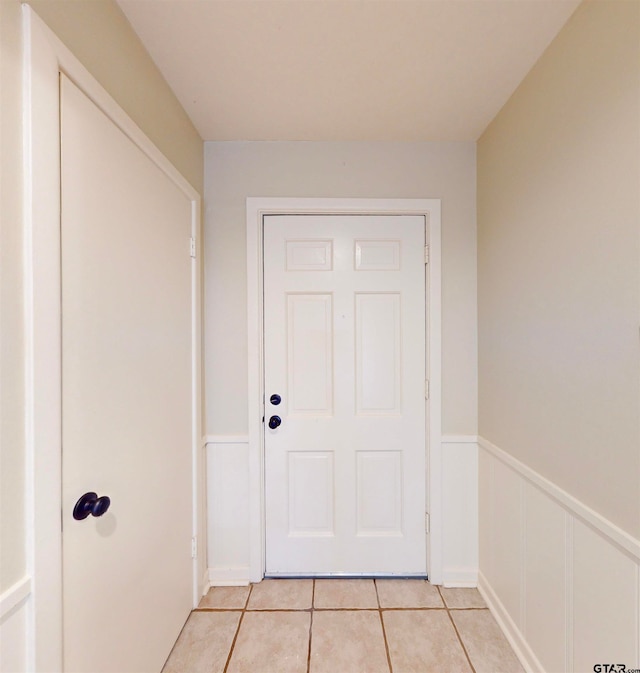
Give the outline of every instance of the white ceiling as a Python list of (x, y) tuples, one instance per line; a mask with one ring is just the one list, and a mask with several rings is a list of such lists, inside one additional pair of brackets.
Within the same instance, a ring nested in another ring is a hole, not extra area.
[(579, 0), (118, 0), (119, 4), (204, 140), (392, 140), (397, 141), (476, 140), (579, 4)]

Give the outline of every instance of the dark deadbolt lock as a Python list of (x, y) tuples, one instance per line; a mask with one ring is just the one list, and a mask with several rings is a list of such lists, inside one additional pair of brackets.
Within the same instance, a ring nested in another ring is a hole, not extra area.
[(95, 492), (87, 492), (78, 500), (74, 507), (73, 514), (74, 519), (79, 520), (83, 520), (90, 516), (99, 517), (106, 513), (110, 505), (110, 498), (107, 496), (98, 497)]
[(279, 405), (281, 402), (281, 396), (277, 394), (273, 394), (270, 398), (270, 403), (275, 406)]

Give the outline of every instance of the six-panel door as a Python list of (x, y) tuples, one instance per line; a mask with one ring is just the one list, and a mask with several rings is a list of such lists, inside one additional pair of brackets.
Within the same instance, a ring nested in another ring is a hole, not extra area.
[[(424, 517), (425, 507), (425, 222), (422, 216), (383, 216), (292, 215), (264, 217), (264, 251), (266, 567), (266, 575), (393, 574), (426, 574)], [(268, 419), (277, 415), (283, 423), (271, 430)], [(270, 404), (272, 394), (281, 395), (281, 404)]]

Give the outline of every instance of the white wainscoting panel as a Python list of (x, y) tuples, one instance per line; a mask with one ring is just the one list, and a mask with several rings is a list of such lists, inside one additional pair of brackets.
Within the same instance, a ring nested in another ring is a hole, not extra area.
[(637, 659), (638, 615), (637, 558), (635, 563), (631, 558), (583, 523), (575, 521), (573, 533), (573, 630), (574, 642), (573, 655), (574, 671), (593, 670), (594, 663), (623, 663), (629, 668), (640, 668), (640, 663)]
[(483, 574), (492, 577), (491, 561), (492, 557), (492, 536), (495, 526), (487, 525), (490, 521), (494, 488), (494, 467), (495, 461), (491, 455), (479, 448), (478, 453), (478, 515), (479, 567)]
[(624, 664), (628, 670), (640, 667), (640, 542), (623, 531), (555, 485), (485, 439), (479, 437), (479, 521), (480, 555), (479, 588), (527, 671), (577, 672), (593, 671), (596, 664)]
[(522, 576), (523, 568), (524, 526), (522, 501), (524, 484), (517, 474), (498, 461), (494, 466), (494, 489), (492, 503), (492, 518), (500, 521), (500, 528), (492, 534), (491, 557), (488, 578), (516, 625), (522, 630), (524, 625), (523, 604), (523, 588)]
[(27, 576), (8, 589), (0, 596), (0, 673), (22, 673), (28, 671), (27, 640), (27, 616), (30, 604), (31, 584), (31, 577)]
[(476, 587), (478, 580), (478, 454), (477, 437), (465, 435), (459, 436), (442, 436), (442, 531), (443, 585), (450, 587)]
[(567, 635), (566, 613), (567, 599), (566, 574), (565, 570), (566, 562), (565, 554), (561, 553), (565, 546), (568, 522), (568, 514), (550, 498), (526, 482), (524, 498), (526, 530), (524, 560), (524, 627), (531, 649), (538, 654), (541, 665), (548, 671), (567, 671), (565, 646)]
[[(207, 452), (207, 525), (208, 578), (211, 585), (240, 585), (249, 583), (249, 483), (248, 440), (247, 436), (208, 436), (206, 440)], [(478, 584), (478, 457), (477, 436), (446, 436), (442, 437), (443, 471), (443, 581), (444, 586), (473, 587)]]
[(209, 583), (213, 586), (220, 585), (246, 585), (249, 581), (249, 475), (248, 438), (244, 436), (207, 436), (207, 551)]

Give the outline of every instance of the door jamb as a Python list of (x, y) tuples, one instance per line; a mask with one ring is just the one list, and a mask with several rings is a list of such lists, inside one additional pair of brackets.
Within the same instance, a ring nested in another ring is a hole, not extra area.
[[(81, 63), (28, 5), (23, 5), (23, 115), (24, 302), (25, 302), (26, 517), (27, 572), (33, 581), (27, 616), (27, 664), (30, 671), (63, 671), (62, 593), (61, 460), (60, 137), (59, 135), (59, 76), (62, 71), (100, 108), (173, 182), (191, 202), (191, 229), (199, 249), (201, 236), (201, 196), (101, 86)], [(204, 549), (203, 495), (198, 479), (203, 473), (202, 431), (201, 431), (201, 288), (200, 287), (201, 256), (199, 250), (191, 266), (192, 306), (192, 536), (198, 536)], [(193, 601), (196, 606), (203, 589), (203, 553), (193, 560)]]
[(265, 215), (308, 214), (421, 215), (425, 217), (428, 235), (429, 261), (426, 267), (427, 295), (427, 361), (430, 390), (427, 405), (428, 431), (427, 435), (428, 453), (427, 505), (430, 521), (430, 530), (427, 536), (427, 571), (432, 584), (442, 584), (442, 497), (441, 418), (441, 203), (439, 199), (373, 199), (273, 198), (249, 197), (246, 201), (247, 227), (248, 361), (248, 385), (249, 495), (249, 581), (257, 582), (263, 579), (265, 570), (264, 437), (264, 422), (263, 302), (263, 219)]

